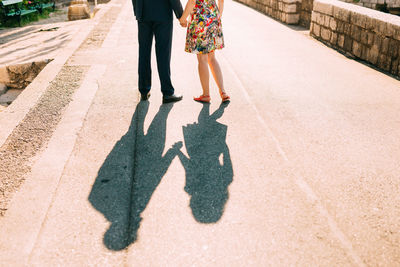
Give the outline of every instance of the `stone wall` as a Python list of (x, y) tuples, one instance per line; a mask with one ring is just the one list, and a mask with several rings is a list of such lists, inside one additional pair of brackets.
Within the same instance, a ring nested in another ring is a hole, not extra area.
[(301, 25), (308, 28), (310, 27), (312, 10), (313, 10), (313, 4), (314, 0), (303, 0), (301, 1), (300, 14), (300, 22), (299, 20), (300, 25)]
[[(301, 4), (301, 0), (236, 0), (239, 2), (243, 3), (264, 13), (278, 20), (287, 24), (299, 24), (300, 16)], [(308, 0), (311, 1), (313, 0)]]
[(374, 9), (377, 9), (377, 5), (383, 5), (385, 2), (385, 0), (361, 0), (357, 2), (358, 1), (350, 0), (340, 0), (344, 2), (350, 3), (361, 6)]
[(395, 75), (400, 76), (400, 60), (399, 56), (400, 52), (400, 17), (351, 4), (346, 3), (334, 0), (315, 0), (310, 30), (310, 34), (317, 39), (347, 54), (366, 61), (379, 68)]
[(398, 9), (400, 6), (400, 0), (355, 0), (357, 1), (351, 0), (341, 0), (341, 1), (354, 4), (365, 7), (373, 9), (378, 9), (378, 10), (386, 4), (386, 8), (390, 11), (390, 9)]

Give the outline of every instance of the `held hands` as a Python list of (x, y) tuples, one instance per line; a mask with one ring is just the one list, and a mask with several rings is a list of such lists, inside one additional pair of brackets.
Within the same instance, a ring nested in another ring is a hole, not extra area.
[(172, 145), (173, 149), (180, 150), (183, 146), (183, 142), (182, 141), (178, 141), (180, 142), (176, 142), (173, 146)]
[(187, 19), (182, 16), (179, 20), (181, 26), (185, 28), (186, 28), (188, 24)]

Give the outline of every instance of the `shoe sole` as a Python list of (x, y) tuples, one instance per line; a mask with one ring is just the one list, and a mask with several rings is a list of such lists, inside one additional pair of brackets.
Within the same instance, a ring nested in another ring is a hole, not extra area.
[(197, 100), (195, 99), (193, 100), (199, 103), (203, 103), (208, 104), (212, 101), (207, 101)]
[(169, 103), (178, 102), (182, 100), (182, 98), (175, 100), (164, 100), (163, 98), (163, 104)]

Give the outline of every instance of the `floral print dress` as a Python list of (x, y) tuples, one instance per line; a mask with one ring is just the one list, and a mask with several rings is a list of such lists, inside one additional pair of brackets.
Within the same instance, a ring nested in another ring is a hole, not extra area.
[(213, 52), (217, 49), (222, 49), (224, 46), (224, 42), (222, 30), (222, 26), (220, 18), (220, 14), (217, 6), (215, 0), (196, 0), (196, 4), (192, 14), (190, 23), (187, 29), (187, 34), (185, 47), (185, 51), (191, 53), (200, 54), (204, 54)]

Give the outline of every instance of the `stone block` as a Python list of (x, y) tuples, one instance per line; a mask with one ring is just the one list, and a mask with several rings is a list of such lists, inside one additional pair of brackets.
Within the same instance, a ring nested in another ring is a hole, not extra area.
[(369, 31), (368, 34), (368, 44), (367, 42), (368, 46), (372, 47), (371, 46), (373, 45), (375, 37), (375, 34), (374, 33)]
[(86, 19), (90, 18), (90, 11), (87, 5), (83, 4), (77, 4), (79, 5), (75, 5), (69, 6), (68, 11), (68, 20), (73, 20)]
[(387, 30), (387, 23), (383, 21), (379, 20), (377, 20), (377, 23), (375, 29), (374, 27), (374, 32), (384, 35), (385, 35), (385, 34)]
[(344, 33), (344, 24), (345, 26), (344, 22), (341, 21), (336, 19), (337, 18), (333, 18), (337, 21), (337, 26), (336, 31), (339, 33)]
[(285, 4), (284, 7), (284, 12), (289, 13), (297, 13), (297, 5), (295, 4)]
[(362, 46), (359, 42), (353, 41), (352, 54), (359, 58), (361, 57), (362, 50)]
[(376, 65), (378, 61), (379, 53), (379, 49), (375, 44), (368, 52), (368, 56), (367, 61), (374, 65)]
[(399, 70), (399, 68), (400, 60), (398, 59), (394, 60), (392, 60), (391, 64), (390, 73), (394, 75), (398, 75), (397, 74)]
[(391, 58), (383, 54), (380, 54), (378, 58), (378, 67), (386, 71), (390, 71), (391, 63)]
[(312, 11), (311, 16), (311, 21), (313, 22), (317, 22), (317, 18), (319, 15), (320, 14), (314, 11)]
[(389, 48), (389, 44), (390, 38), (385, 37), (384, 39), (383, 37), (381, 48), (381, 53), (385, 54), (386, 55), (388, 54)]
[(274, 11), (271, 6), (269, 9), (269, 13), (272, 17), (272, 15)]
[(324, 2), (314, 1), (314, 5), (313, 10), (317, 11), (317, 12), (325, 14), (333, 17), (334, 7), (332, 4)]
[(325, 17), (325, 15), (321, 13), (318, 13), (317, 18), (317, 23), (322, 26), (324, 25)]
[(326, 41), (330, 41), (331, 36), (331, 32), (328, 28), (322, 27), (321, 30), (321, 35), (322, 39)]
[(311, 23), (309, 27), (309, 34), (312, 35), (314, 29), (313, 28), (314, 23)]
[(362, 44), (362, 48), (361, 59), (366, 60), (368, 59), (368, 55), (369, 49), (367, 46), (363, 45)]
[(399, 25), (394, 25), (393, 29), (394, 27), (394, 30), (393, 39), (398, 40), (400, 41), (400, 25), (398, 26)]
[(388, 56), (392, 58), (396, 58), (400, 55), (398, 53), (400, 45), (399, 46), (400, 42), (399, 41), (392, 39), (390, 39), (389, 42)]
[(345, 35), (350, 36), (352, 35), (352, 25), (349, 23), (345, 23), (344, 26), (344, 31), (343, 31)]
[(377, 19), (376, 19), (372, 17), (366, 17), (366, 20), (365, 27), (367, 30), (374, 31), (374, 30), (377, 26)]
[(89, 9), (89, 4), (87, 0), (74, 0), (70, 2), (71, 7), (73, 5), (78, 5), (83, 4), (88, 6)]
[(302, 1), (300, 0), (283, 0), (281, 1), (287, 4), (294, 4), (299, 3)]
[(386, 23), (385, 34), (388, 37), (394, 37), (395, 35), (395, 29), (394, 25), (390, 23)]
[(373, 47), (374, 46), (378, 47), (379, 51), (380, 50), (383, 42), (383, 37), (379, 36), (381, 35), (375, 34), (374, 41)]
[(359, 14), (358, 18), (360, 18), (354, 23), (358, 26), (360, 26), (360, 27), (365, 29), (366, 28), (367, 20), (368, 16), (367, 16), (363, 14)]
[(336, 6), (334, 6), (334, 10), (333, 11), (334, 17), (342, 21), (346, 22), (350, 22), (350, 11), (340, 7)]
[(338, 38), (338, 34), (334, 32), (331, 33), (330, 43), (335, 46), (337, 45)]
[(365, 30), (361, 30), (361, 43), (365, 45), (368, 45), (368, 32)]
[(319, 37), (321, 36), (321, 29), (320, 25), (319, 25), (315, 23), (313, 23), (313, 32), (312, 32), (314, 36)]
[(323, 26), (327, 28), (331, 27), (330, 26), (330, 20), (332, 17), (326, 15), (324, 19), (324, 25)]
[(355, 25), (352, 25), (351, 28), (351, 34), (352, 38), (358, 42), (360, 42), (361, 38), (361, 28)]
[(289, 24), (298, 24), (299, 22), (300, 14), (285, 14), (287, 15), (286, 19), (286, 23)]
[(337, 29), (337, 22), (335, 18), (331, 17), (330, 19), (329, 26), (331, 30), (336, 31)]
[(339, 34), (338, 37), (338, 41), (337, 43), (340, 48), (344, 48), (344, 44), (345, 36), (343, 34)]
[(348, 52), (352, 52), (352, 45), (353, 39), (347, 36), (345, 36), (344, 45), (344, 50)]

